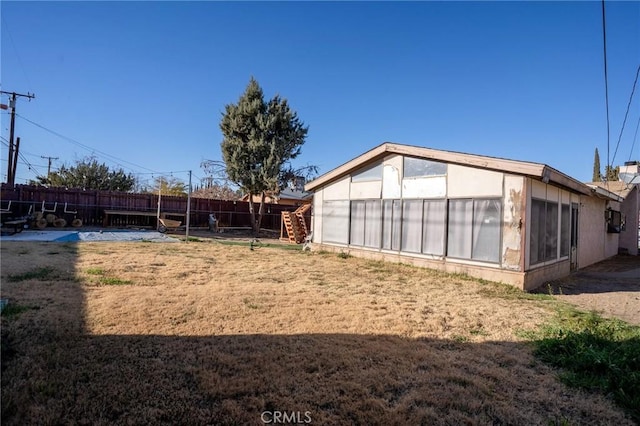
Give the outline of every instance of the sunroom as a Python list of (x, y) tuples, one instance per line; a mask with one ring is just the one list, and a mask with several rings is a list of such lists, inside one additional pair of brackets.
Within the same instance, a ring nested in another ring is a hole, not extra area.
[[(593, 189), (543, 164), (503, 159), (389, 143), (385, 143), (307, 184), (305, 189), (314, 193), (312, 224), (314, 249), (346, 251), (353, 255), (413, 264), (508, 283), (523, 289), (533, 289), (548, 280), (569, 274), (571, 270), (593, 262), (614, 254), (615, 237), (606, 233), (605, 210), (616, 206), (613, 197), (594, 196)], [(579, 246), (582, 239), (591, 242), (591, 246)], [(598, 230), (592, 226), (600, 220), (603, 224)]]

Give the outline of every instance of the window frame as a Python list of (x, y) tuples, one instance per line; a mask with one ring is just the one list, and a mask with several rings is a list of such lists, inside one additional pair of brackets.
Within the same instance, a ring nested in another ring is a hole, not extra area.
[[(448, 171), (448, 163), (439, 161), (432, 160), (424, 158), (420, 158), (408, 156), (403, 156), (403, 178), (409, 179), (413, 179), (429, 177), (435, 177), (446, 176)], [(415, 162), (417, 166), (419, 162), (425, 163), (425, 167), (422, 168), (428, 171), (430, 167), (436, 168), (440, 167), (444, 168), (444, 172), (440, 173), (439, 172), (433, 173), (414, 174), (410, 175), (406, 172), (412, 168), (407, 166), (407, 162)]]
[[(529, 266), (541, 266), (547, 264), (554, 263), (567, 258), (570, 256), (571, 245), (569, 240), (569, 254), (564, 255), (562, 249), (562, 206), (570, 206), (567, 204), (563, 204), (560, 200), (556, 201), (534, 197), (531, 197), (531, 214), (529, 232)], [(549, 234), (549, 216), (550, 206), (555, 209), (555, 216), (556, 226), (554, 235), (556, 241), (546, 241)], [(536, 251), (539, 255), (541, 243), (543, 252), (542, 258), (537, 258), (534, 262), (532, 255), (534, 251), (532, 246), (534, 242), (534, 226), (536, 226), (538, 237), (544, 235), (543, 241), (537, 241), (537, 249)], [(544, 212), (544, 220), (534, 217), (534, 205), (538, 204), (538, 212)], [(571, 211), (569, 208), (568, 234), (570, 239), (571, 215)], [(552, 256), (549, 247), (555, 250)]]
[[(351, 210), (350, 200), (323, 200), (322, 212), (322, 228), (321, 232), (322, 236), (322, 241), (329, 243), (347, 245), (349, 244), (351, 225), (350, 220)], [(327, 237), (326, 229), (335, 229), (330, 222), (337, 219), (339, 223), (344, 220), (347, 222), (345, 236), (343, 236), (343, 241), (334, 240), (333, 237), (330, 233)], [(344, 219), (339, 218), (330, 218), (329, 223), (327, 223), (327, 215), (326, 213), (329, 208), (328, 206), (333, 204), (343, 209), (346, 214)]]
[(392, 199), (382, 199), (382, 228), (381, 249), (391, 251), (400, 252), (401, 248), (402, 236), (402, 199), (396, 198)]
[[(383, 218), (382, 199), (363, 199), (361, 200), (350, 200), (349, 211), (350, 220), (349, 227), (349, 246), (377, 249), (382, 248), (382, 234)], [(363, 211), (362, 224), (357, 224), (358, 228), (354, 230), (354, 223), (361, 218), (354, 218), (354, 206), (362, 205)], [(378, 222), (373, 226), (378, 228), (378, 232), (373, 234), (374, 243), (372, 245), (368, 233), (372, 222)], [(369, 216), (372, 211), (374, 216)], [(354, 242), (355, 237), (359, 238)], [(360, 231), (359, 236), (357, 231)]]
[[(447, 222), (445, 256), (454, 259), (467, 260), (498, 265), (502, 264), (503, 231), (502, 229), (503, 215), (504, 209), (502, 197), (486, 197), (478, 198), (466, 197), (464, 198), (454, 198), (448, 199), (447, 208)], [(498, 239), (498, 245), (495, 260), (480, 258), (476, 256), (477, 241), (473, 241), (475, 235), (477, 240), (476, 228), (480, 218), (476, 215), (478, 211), (478, 204), (485, 201), (496, 202), (498, 208), (497, 217), (498, 221), (497, 226), (497, 235), (492, 235)], [(461, 235), (463, 240), (468, 239), (469, 243), (464, 243), (461, 254), (454, 240), (458, 235), (452, 233), (452, 229), (456, 224), (451, 222), (459, 217), (462, 217), (464, 221)], [(470, 203), (471, 211), (469, 216), (466, 206), (463, 216), (456, 214), (452, 214), (452, 205), (463, 202)], [(452, 247), (456, 248), (456, 253), (452, 255), (451, 250)]]
[(382, 181), (383, 177), (383, 163), (382, 162), (378, 163), (375, 163), (361, 168), (350, 174), (350, 179), (352, 183), (369, 182), (373, 182)]

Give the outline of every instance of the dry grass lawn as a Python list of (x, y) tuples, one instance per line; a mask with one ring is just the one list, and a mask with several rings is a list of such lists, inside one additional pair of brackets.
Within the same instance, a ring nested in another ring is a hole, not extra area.
[(628, 417), (606, 397), (566, 387), (556, 379), (557, 373), (533, 358), (531, 345), (519, 338), (519, 331), (533, 329), (553, 313), (554, 299), (524, 294), (497, 285), (408, 266), (383, 263), (325, 253), (310, 253), (263, 247), (252, 251), (248, 247), (206, 241), (185, 243), (3, 243), (1, 249), (1, 296), (11, 301), (2, 318), (2, 424), (229, 424), (260, 425), (277, 411), (317, 425), (369, 424), (632, 424)]

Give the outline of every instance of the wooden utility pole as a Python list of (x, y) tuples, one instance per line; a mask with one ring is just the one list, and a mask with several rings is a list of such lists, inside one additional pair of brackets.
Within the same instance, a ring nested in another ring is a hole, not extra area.
[(18, 155), (18, 146), (14, 146), (15, 120), (16, 103), (17, 97), (24, 97), (30, 100), (36, 96), (30, 93), (24, 94), (13, 92), (0, 91), (0, 93), (10, 95), (9, 106), (11, 109), (10, 134), (9, 143), (8, 168), (7, 173), (7, 184), (14, 187), (15, 181), (15, 173)]
[(15, 179), (16, 171), (18, 159), (20, 141), (20, 137), (17, 137), (16, 140), (14, 151), (14, 155), (12, 163), (12, 170), (11, 174), (12, 178), (12, 183)]
[(48, 182), (50, 179), (50, 171), (52, 163), (52, 160), (56, 160), (60, 159), (58, 157), (42, 156), (41, 157), (41, 158), (46, 159), (48, 159), (47, 179)]

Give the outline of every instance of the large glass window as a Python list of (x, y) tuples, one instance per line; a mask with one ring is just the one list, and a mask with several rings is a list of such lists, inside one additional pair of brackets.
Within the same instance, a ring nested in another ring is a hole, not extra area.
[(353, 174), (351, 178), (352, 182), (377, 181), (382, 180), (383, 167), (382, 163), (367, 167), (357, 171)]
[(547, 202), (546, 205), (545, 232), (545, 260), (552, 260), (557, 258), (558, 244), (558, 231), (559, 227), (558, 218), (558, 204), (554, 202)]
[[(557, 259), (558, 255), (558, 234), (559, 226), (558, 203), (544, 200), (532, 199), (531, 210), (531, 217), (530, 221), (531, 225), (530, 244), (530, 264), (534, 264), (546, 261)], [(565, 249), (568, 255), (568, 245)], [(568, 208), (566, 213), (568, 216)]]
[(463, 200), (449, 200), (449, 209), (448, 248), (448, 256), (493, 262), (499, 262), (501, 242), (501, 200), (483, 199), (472, 200), (467, 198)]
[(404, 157), (404, 177), (407, 178), (416, 177), (437, 176), (446, 175), (447, 169), (447, 164), (424, 159), (408, 157)]
[(332, 201), (323, 201), (322, 220), (322, 238), (323, 242), (329, 242), (347, 244), (349, 236), (349, 200)]
[(401, 228), (402, 208), (402, 204), (400, 200), (383, 200), (383, 231), (382, 248), (389, 250), (400, 250)]
[(350, 235), (350, 239), (349, 243), (352, 245), (364, 246), (365, 220), (365, 210), (366, 206), (364, 201), (351, 201), (351, 218)]
[(533, 264), (544, 261), (545, 257), (545, 232), (546, 202), (542, 200), (532, 199), (531, 208), (531, 218), (530, 222), (531, 226), (530, 237), (530, 263)]
[(471, 258), (473, 211), (473, 200), (449, 200), (449, 207), (448, 245), (448, 256), (462, 258)]
[(420, 253), (421, 251), (422, 229), (422, 214), (423, 200), (406, 200), (403, 202), (402, 221), (402, 236), (401, 251)]
[(570, 252), (570, 208), (568, 204), (563, 204), (561, 208), (561, 230), (560, 253), (561, 257), (569, 256)]
[(364, 243), (365, 247), (380, 248), (381, 244), (381, 235), (382, 219), (381, 200), (367, 200), (365, 203), (365, 239)]
[(423, 235), (422, 252), (427, 254), (444, 255), (444, 242), (446, 218), (446, 204), (445, 200), (424, 200), (423, 227)]
[(380, 200), (357, 200), (351, 202), (351, 217), (350, 240), (350, 244), (353, 245), (375, 248), (380, 248), (382, 217), (381, 204)]
[(499, 200), (474, 200), (473, 244), (472, 255), (472, 259), (494, 262), (498, 262), (500, 257), (501, 215), (501, 204)]

